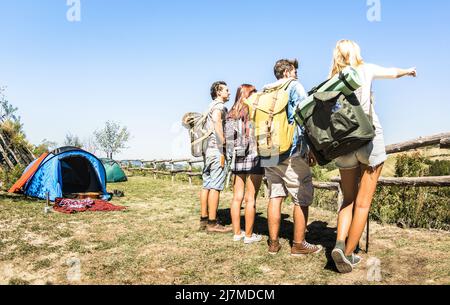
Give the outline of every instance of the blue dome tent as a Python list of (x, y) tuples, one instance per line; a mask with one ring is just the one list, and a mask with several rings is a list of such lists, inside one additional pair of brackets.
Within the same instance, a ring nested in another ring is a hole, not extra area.
[[(48, 154), (44, 159), (35, 161), (25, 170), (24, 175), (28, 174), (31, 169), (36, 170), (26, 182), (21, 189), (22, 193), (28, 196), (42, 199), (46, 199), (48, 192), (50, 201), (55, 201), (56, 198), (66, 197), (72, 194), (89, 193), (99, 193), (102, 199), (107, 200), (111, 200), (111, 195), (107, 193), (106, 186), (106, 172), (103, 164), (97, 157), (81, 149), (73, 147), (63, 147)], [(34, 163), (40, 162), (39, 166)]]

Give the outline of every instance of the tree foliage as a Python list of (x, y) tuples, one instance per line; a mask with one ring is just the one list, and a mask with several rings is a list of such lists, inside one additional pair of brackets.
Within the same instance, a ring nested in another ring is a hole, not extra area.
[(430, 161), (426, 163), (430, 166), (429, 171), (429, 176), (449, 176), (450, 174), (450, 161), (448, 160), (437, 160), (433, 161)]
[(11, 105), (5, 95), (6, 87), (2, 86), (1, 88), (0, 86), (0, 120), (3, 122), (9, 120), (16, 122), (20, 122), (20, 117), (16, 115), (18, 108)]
[[(450, 189), (445, 187), (409, 187), (391, 186), (378, 189), (371, 211), (372, 219), (385, 223), (399, 224), (402, 227), (425, 228), (429, 228), (450, 230), (450, 201), (448, 200), (450, 193)], [(404, 154), (398, 156), (395, 170), (397, 177), (416, 177), (429, 175), (429, 170), (423, 155), (418, 152), (412, 155)]]
[(94, 132), (95, 138), (98, 145), (99, 149), (107, 154), (107, 157), (112, 159), (114, 154), (119, 153), (121, 150), (126, 148), (126, 144), (130, 138), (130, 134), (125, 126), (121, 127), (119, 123), (112, 121), (107, 121), (104, 128), (100, 130)]
[(69, 133), (65, 135), (64, 146), (70, 146), (80, 148), (84, 147), (83, 146), (79, 137), (70, 133)]
[(39, 156), (43, 154), (44, 153), (49, 152), (57, 148), (58, 144), (55, 142), (45, 139), (37, 146), (36, 146), (33, 152), (36, 155), (34, 156)]
[(97, 152), (99, 148), (98, 149), (98, 144), (96, 141), (95, 136), (93, 136), (84, 139), (82, 147), (85, 151), (89, 152), (92, 154), (96, 155)]

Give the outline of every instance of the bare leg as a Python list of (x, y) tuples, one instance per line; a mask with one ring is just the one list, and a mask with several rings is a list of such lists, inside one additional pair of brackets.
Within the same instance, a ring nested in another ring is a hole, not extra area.
[(294, 243), (296, 243), (300, 244), (305, 240), (305, 236), (306, 228), (308, 220), (309, 212), (309, 208), (307, 207), (300, 207), (299, 205), (295, 205), (294, 208)]
[(217, 220), (217, 213), (219, 204), (220, 192), (216, 190), (210, 190), (208, 198), (208, 206), (209, 220)]
[(280, 229), (281, 215), (281, 206), (284, 199), (284, 197), (279, 197), (271, 199), (270, 200), (268, 208), (268, 216), (269, 236), (270, 240), (278, 240), (279, 236)]
[(369, 212), (376, 189), (378, 180), (381, 174), (384, 165), (381, 165), (374, 170), (373, 170), (364, 165), (363, 172), (357, 197), (355, 207), (353, 219), (349, 232), (345, 255), (350, 256), (356, 248), (360, 240), (368, 219)]
[(203, 218), (207, 218), (208, 216), (208, 202), (209, 190), (205, 189), (202, 189), (200, 196), (201, 208), (201, 217)]
[(256, 211), (256, 201), (259, 190), (261, 185), (262, 179), (262, 175), (250, 175), (248, 178), (246, 188), (246, 196), (245, 219), (245, 229), (247, 237), (252, 237), (254, 227)]
[(344, 198), (343, 203), (338, 215), (337, 236), (337, 241), (341, 241), (345, 242), (347, 238), (350, 227), (352, 222), (354, 205), (358, 192), (358, 188), (360, 173), (360, 168), (358, 168), (340, 171), (342, 181), (341, 184), (342, 189)]
[(243, 202), (245, 187), (245, 181), (246, 175), (235, 175), (234, 189), (234, 193), (233, 198), (231, 205), (231, 215), (233, 231), (235, 235), (241, 235), (241, 226), (240, 222), (242, 202)]

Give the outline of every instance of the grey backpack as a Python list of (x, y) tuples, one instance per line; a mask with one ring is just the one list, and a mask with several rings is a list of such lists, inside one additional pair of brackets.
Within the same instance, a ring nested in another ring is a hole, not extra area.
[(207, 146), (207, 139), (213, 134), (214, 130), (214, 126), (207, 126), (208, 117), (209, 117), (212, 110), (218, 103), (214, 103), (209, 109), (208, 111), (203, 114), (190, 112), (185, 114), (182, 119), (182, 123), (185, 128), (188, 129), (190, 138), (191, 146), (191, 152), (193, 157), (201, 157), (205, 154)]

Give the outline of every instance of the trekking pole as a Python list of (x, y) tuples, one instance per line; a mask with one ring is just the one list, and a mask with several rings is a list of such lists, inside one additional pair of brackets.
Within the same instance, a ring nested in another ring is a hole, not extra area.
[(369, 239), (370, 233), (369, 235), (370, 225), (370, 215), (369, 213), (369, 217), (367, 221), (366, 236), (366, 255), (369, 251)]

